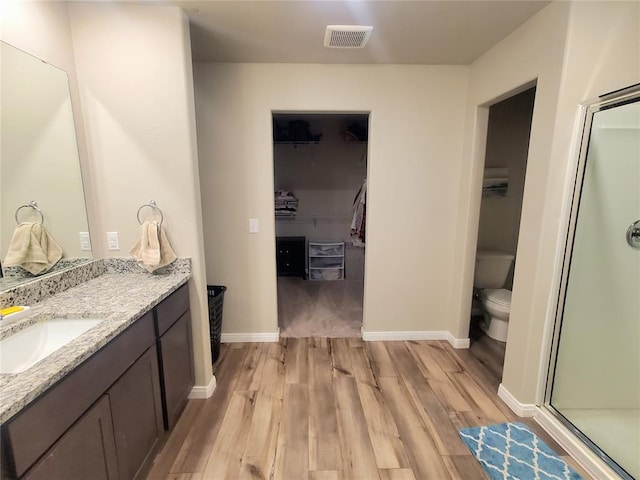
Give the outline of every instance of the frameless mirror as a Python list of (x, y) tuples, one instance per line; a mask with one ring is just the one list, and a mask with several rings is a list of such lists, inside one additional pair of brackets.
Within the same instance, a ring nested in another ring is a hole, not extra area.
[[(81, 244), (80, 232), (89, 232), (68, 80), (66, 72), (4, 42), (0, 42), (0, 261), (4, 262), (12, 236), (17, 226), (16, 215), (19, 222), (40, 222), (62, 248), (62, 258), (47, 273), (58, 271), (92, 259), (91, 250)], [(34, 275), (19, 267), (8, 267), (3, 264), (0, 291), (32, 279)], [(40, 212), (28, 205), (35, 201)]]

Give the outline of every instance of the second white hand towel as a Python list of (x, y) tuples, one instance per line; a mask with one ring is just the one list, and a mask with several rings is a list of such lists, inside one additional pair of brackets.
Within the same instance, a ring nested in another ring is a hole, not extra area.
[(159, 233), (159, 241), (160, 257), (160, 261), (157, 268), (160, 268), (170, 264), (177, 259), (177, 257), (171, 246), (163, 228), (160, 225), (158, 229)]
[(146, 266), (157, 266), (160, 262), (160, 249), (158, 235), (158, 226), (156, 222), (145, 222), (147, 227), (145, 231), (143, 227), (143, 242), (144, 248), (142, 249), (141, 256), (142, 263)]
[(130, 252), (140, 266), (150, 272), (154, 271), (171, 263), (177, 258), (161, 226), (154, 222), (145, 221), (141, 227), (141, 239), (131, 248)]

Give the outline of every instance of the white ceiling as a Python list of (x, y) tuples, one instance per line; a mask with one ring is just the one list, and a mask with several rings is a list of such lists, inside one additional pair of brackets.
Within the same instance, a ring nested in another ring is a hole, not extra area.
[[(469, 64), (549, 3), (549, 0), (505, 0), (495, 1), (473, 0), (412, 1), (398, 0), (293, 0), (283, 1), (261, 0), (193, 1), (189, 0), (169, 0), (168, 3), (183, 7), (190, 19), (194, 60), (202, 62), (291, 63), (428, 64)], [(323, 48), (324, 28), (329, 24), (349, 24), (372, 25), (374, 29), (370, 41), (364, 49), (350, 50)]]

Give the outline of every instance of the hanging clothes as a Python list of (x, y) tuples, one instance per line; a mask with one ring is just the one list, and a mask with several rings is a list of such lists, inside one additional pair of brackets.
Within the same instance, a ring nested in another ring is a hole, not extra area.
[(353, 207), (353, 216), (350, 233), (352, 242), (354, 246), (358, 246), (365, 247), (366, 208), (366, 178), (365, 178), (354, 200)]

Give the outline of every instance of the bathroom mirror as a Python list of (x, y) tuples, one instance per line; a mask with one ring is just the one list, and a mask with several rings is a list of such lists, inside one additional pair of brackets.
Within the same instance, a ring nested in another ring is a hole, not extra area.
[[(0, 42), (0, 261), (4, 261), (16, 224), (16, 211), (20, 222), (41, 222), (62, 249), (63, 258), (45, 274), (56, 272), (92, 259), (91, 251), (81, 248), (80, 232), (89, 232), (68, 80), (66, 72), (4, 42)], [(19, 267), (8, 267), (2, 264), (3, 277), (0, 281), (0, 292), (35, 277)], [(35, 201), (42, 214), (30, 207), (20, 207)]]

